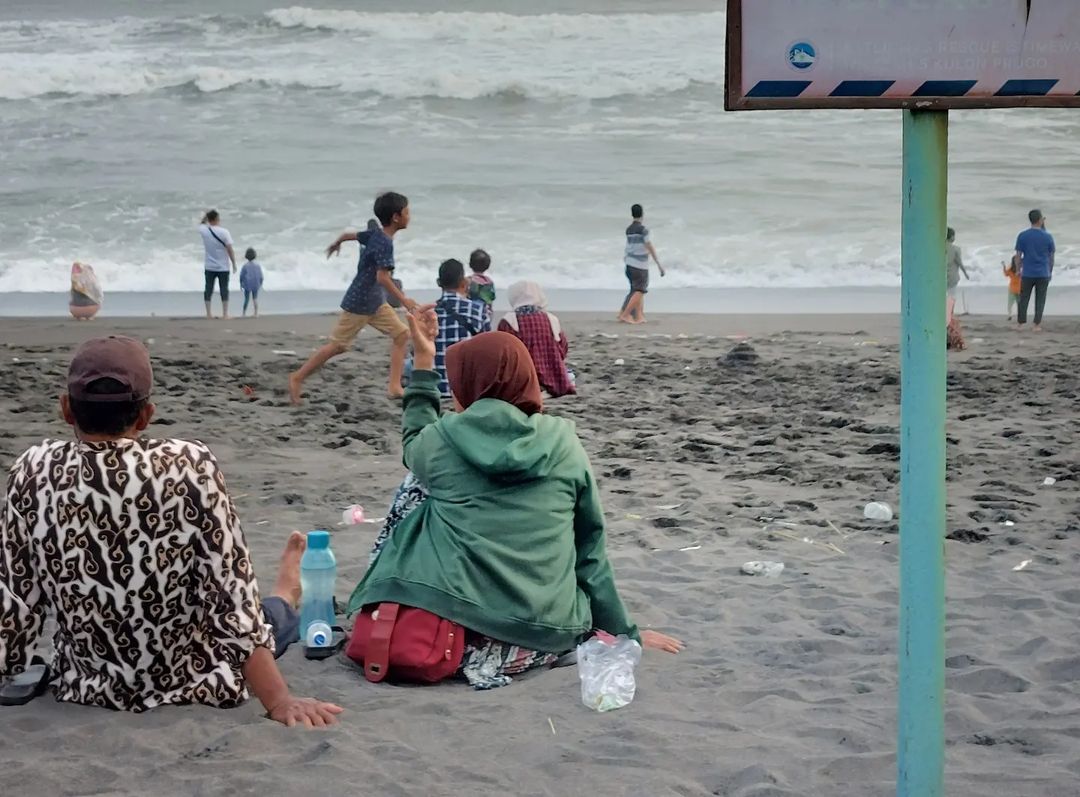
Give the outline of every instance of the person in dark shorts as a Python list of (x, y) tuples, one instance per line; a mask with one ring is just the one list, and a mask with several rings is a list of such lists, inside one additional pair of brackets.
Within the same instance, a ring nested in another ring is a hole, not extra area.
[(204, 300), (207, 318), (212, 319), (211, 304), (215, 282), (218, 283), (222, 304), (222, 318), (229, 319), (228, 309), (230, 266), (233, 273), (237, 271), (235, 254), (233, 248), (233, 240), (228, 230), (220, 225), (220, 216), (216, 210), (208, 210), (198, 227), (204, 246)]
[(649, 230), (643, 225), (643, 207), (639, 204), (634, 204), (631, 209), (632, 223), (626, 230), (626, 243), (624, 259), (625, 271), (630, 287), (629, 293), (624, 301), (618, 318), (619, 322), (635, 324), (645, 323), (644, 310), (644, 299), (649, 287), (649, 257), (656, 263), (661, 277), (666, 273), (660, 262), (655, 248), (651, 242)]

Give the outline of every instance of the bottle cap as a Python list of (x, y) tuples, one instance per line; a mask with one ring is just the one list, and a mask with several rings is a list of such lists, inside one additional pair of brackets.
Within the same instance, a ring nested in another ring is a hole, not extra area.
[(307, 545), (308, 549), (316, 550), (329, 548), (330, 536), (327, 531), (319, 530), (315, 530), (307, 532)]
[(312, 648), (326, 647), (330, 646), (333, 638), (333, 632), (331, 627), (324, 622), (317, 621), (311, 623), (308, 628), (305, 637), (305, 642), (307, 647)]

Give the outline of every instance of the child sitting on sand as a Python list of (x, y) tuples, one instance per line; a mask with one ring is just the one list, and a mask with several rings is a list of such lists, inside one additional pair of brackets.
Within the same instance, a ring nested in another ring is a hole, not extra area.
[(297, 531), (288, 540), (272, 595), (261, 600), (241, 526), (215, 457), (203, 443), (141, 437), (153, 418), (151, 362), (146, 347), (131, 338), (109, 337), (90, 340), (77, 350), (69, 366), (66, 392), (59, 401), (63, 419), (73, 427), (75, 440), (47, 440), (24, 451), (11, 470), (0, 528), (0, 676), (20, 672), (29, 664), (48, 613), (55, 615), (53, 686), (58, 700), (139, 713), (165, 705), (200, 704), (228, 709), (243, 702), (251, 688), (271, 719), (286, 725), (324, 726), (334, 723), (339, 706), (292, 696), (273, 658), (299, 637), (300, 562), (306, 539)]
[(243, 317), (247, 315), (249, 301), (253, 301), (254, 307), (253, 317), (258, 317), (258, 295), (263, 283), (263, 274), (261, 266), (256, 260), (256, 251), (252, 248), (247, 248), (245, 255), (246, 262), (240, 272), (239, 281), (244, 294), (243, 311)]
[(493, 281), (486, 273), (491, 265), (491, 257), (484, 249), (477, 249), (470, 254), (470, 268), (473, 273), (469, 276), (468, 297), (474, 300), (483, 302), (486, 306), (486, 317), (490, 321), (492, 317), (492, 306), (496, 298), (496, 293)]
[(1018, 302), (1021, 290), (1021, 260), (1018, 255), (1014, 255), (1007, 267), (1003, 262), (1003, 272), (1005, 277), (1009, 279), (1007, 306), (1007, 320), (1013, 321), (1013, 307)]

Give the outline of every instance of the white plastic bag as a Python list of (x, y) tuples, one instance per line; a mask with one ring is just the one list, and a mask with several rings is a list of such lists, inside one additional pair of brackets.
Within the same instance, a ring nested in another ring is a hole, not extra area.
[(641, 644), (621, 634), (608, 643), (595, 636), (577, 647), (579, 676), (581, 680), (582, 702), (588, 708), (603, 712), (620, 708), (632, 703), (636, 690), (634, 670), (642, 658)]

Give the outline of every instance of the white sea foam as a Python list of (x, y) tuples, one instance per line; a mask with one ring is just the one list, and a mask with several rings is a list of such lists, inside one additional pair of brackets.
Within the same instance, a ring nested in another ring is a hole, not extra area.
[[(355, 253), (327, 264), (319, 251), (343, 224), (366, 220), (376, 188), (399, 187), (413, 202), (415, 223), (399, 242), (400, 275), (411, 288), (431, 287), (438, 262), (482, 245), (493, 253), (498, 284), (533, 276), (552, 289), (622, 287), (622, 235), (630, 202), (643, 202), (668, 275), (654, 287), (730, 287), (896, 286), (899, 282), (900, 115), (886, 112), (723, 114), (721, 97), (723, 14), (708, 12), (634, 14), (376, 13), (295, 7), (248, 15), (123, 17), (106, 11), (130, 9), (129, 0), (100, 0), (101, 19), (0, 22), (0, 139), (16, 145), (0, 148), (0, 291), (63, 291), (73, 258), (94, 263), (107, 290), (199, 290), (202, 254), (193, 227), (199, 210), (216, 204), (242, 249), (254, 244), (267, 271), (267, 289), (344, 289), (355, 269)], [(1080, 125), (1069, 111), (1030, 110), (955, 115), (951, 124), (950, 214), (975, 283), (1005, 289), (1000, 267), (1031, 206), (1046, 210), (1059, 243), (1057, 283), (1080, 283), (1073, 179)], [(1017, 156), (1015, 137), (1038, 143), (1038, 159)]]
[[(569, 98), (597, 99), (676, 92), (696, 85), (721, 85), (723, 14), (516, 15), (499, 13), (371, 13), (294, 7), (269, 11), (264, 24), (213, 17), (170, 22), (125, 18), (101, 22), (53, 22), (34, 25), (0, 24), (0, 99), (20, 100), (49, 95), (128, 96), (187, 86), (207, 93), (243, 86), (323, 88), (402, 99), (429, 97), (468, 100), (504, 95), (545, 100)], [(323, 33), (314, 41), (304, 34)]]

